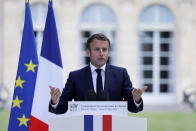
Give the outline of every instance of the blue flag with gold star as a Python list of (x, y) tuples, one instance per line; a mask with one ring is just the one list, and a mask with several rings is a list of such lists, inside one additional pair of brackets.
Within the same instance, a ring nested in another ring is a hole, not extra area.
[(36, 79), (37, 73), (38, 64), (38, 60), (35, 41), (35, 37), (34, 35), (30, 9), (29, 4), (30, 3), (26, 2), (25, 7), (26, 7), (25, 14), (25, 18), (24, 25), (23, 34), (20, 53), (18, 68), (16, 79), (12, 104), (11, 109), (8, 131), (28, 131), (29, 124), (30, 120), (32, 105), (33, 98)]

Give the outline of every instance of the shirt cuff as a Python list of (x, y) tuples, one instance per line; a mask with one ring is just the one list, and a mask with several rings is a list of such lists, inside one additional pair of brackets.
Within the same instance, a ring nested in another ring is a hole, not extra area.
[(141, 103), (137, 103), (134, 99), (134, 102), (137, 108), (138, 107), (141, 105), (142, 101), (139, 102)]
[(54, 105), (54, 103), (53, 105), (50, 99), (50, 105), (55, 109), (57, 107), (58, 103)]

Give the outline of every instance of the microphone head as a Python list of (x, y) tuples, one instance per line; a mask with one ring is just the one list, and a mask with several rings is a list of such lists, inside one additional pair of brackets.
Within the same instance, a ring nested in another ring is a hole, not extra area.
[(94, 90), (88, 90), (85, 94), (85, 101), (96, 101), (96, 92), (95, 94)]
[(101, 91), (101, 92), (97, 94), (97, 101), (109, 101), (109, 93), (105, 91)]

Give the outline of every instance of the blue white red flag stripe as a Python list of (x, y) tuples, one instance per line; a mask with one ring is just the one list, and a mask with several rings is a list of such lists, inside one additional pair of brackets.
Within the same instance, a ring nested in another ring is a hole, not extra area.
[(84, 131), (93, 131), (93, 115), (84, 115)]
[(102, 131), (103, 128), (102, 125), (103, 127), (103, 123), (102, 119), (103, 119), (102, 115), (99, 115), (95, 116), (93, 120), (95, 124), (96, 123), (95, 125), (94, 123), (93, 130), (94, 131)]
[(112, 131), (112, 116), (110, 115), (103, 115), (103, 131)]
[[(35, 117), (31, 115), (31, 120), (30, 124), (31, 122), (29, 129), (29, 131), (34, 131), (39, 129), (41, 131), (48, 131), (48, 125)], [(37, 126), (34, 126), (35, 125)]]
[[(97, 116), (89, 115), (84, 115), (84, 131), (112, 131), (112, 116), (110, 115)], [(102, 119), (99, 119), (100, 116)], [(103, 124), (100, 124), (101, 123)], [(100, 126), (101, 125), (103, 126)]]

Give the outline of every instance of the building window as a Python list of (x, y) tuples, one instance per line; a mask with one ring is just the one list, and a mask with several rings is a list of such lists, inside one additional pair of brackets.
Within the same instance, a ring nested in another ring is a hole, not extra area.
[(110, 56), (108, 62), (109, 63), (113, 63), (112, 56), (113, 58), (114, 50), (115, 41), (116, 29), (116, 17), (112, 9), (107, 6), (103, 4), (95, 4), (88, 6), (82, 13), (80, 21), (80, 28), (81, 44), (81, 52), (82, 61), (81, 63), (85, 65), (85, 64), (89, 64), (90, 60), (89, 59), (86, 55), (85, 48), (86, 42), (89, 36), (90, 36), (95, 33), (102, 33), (104, 34), (110, 39), (111, 43), (111, 47)]
[(140, 54), (140, 76), (141, 81), (140, 86), (148, 85), (149, 87), (146, 92), (155, 93), (155, 94), (162, 93), (169, 93), (173, 92), (173, 83), (174, 69), (173, 71), (174, 55), (174, 40), (175, 24), (173, 15), (170, 10), (166, 7), (161, 5), (153, 5), (144, 9), (140, 16), (139, 21), (139, 26)]

